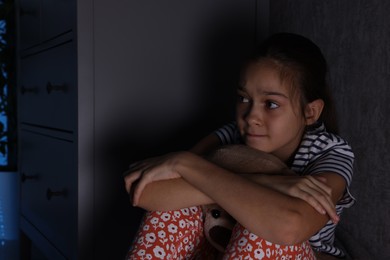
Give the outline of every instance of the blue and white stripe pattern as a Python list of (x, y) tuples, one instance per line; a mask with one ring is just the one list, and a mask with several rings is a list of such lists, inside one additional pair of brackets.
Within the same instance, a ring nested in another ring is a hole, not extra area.
[[(343, 209), (351, 207), (354, 204), (355, 200), (350, 193), (348, 188), (352, 182), (354, 155), (350, 147), (347, 142), (338, 136), (327, 132), (323, 123), (307, 130), (303, 137), (302, 141), (291, 165), (291, 169), (300, 175), (314, 175), (323, 172), (330, 172), (338, 174), (345, 179), (347, 188), (342, 198), (336, 206), (337, 215), (341, 215)], [(344, 256), (344, 252), (334, 246), (335, 232), (336, 225), (330, 220), (319, 232), (310, 238), (310, 243), (315, 250), (327, 253), (336, 256)], [(215, 131), (215, 132), (224, 145), (228, 144), (241, 143), (240, 137), (236, 123), (232, 122)]]
[[(307, 131), (303, 138), (300, 146), (295, 156), (291, 169), (301, 175), (314, 175), (323, 172), (330, 172), (338, 174), (345, 179), (347, 188), (343, 196), (336, 206), (336, 213), (340, 216), (343, 209), (351, 207), (356, 202), (350, 193), (348, 188), (352, 182), (354, 155), (350, 147), (347, 142), (338, 136), (327, 132), (322, 123), (320, 126), (311, 131)], [(344, 256), (344, 252), (334, 246), (335, 232), (336, 225), (330, 220), (319, 232), (310, 238), (310, 243), (315, 250), (327, 253), (336, 256)]]
[(237, 125), (235, 122), (231, 122), (216, 130), (215, 133), (219, 138), (221, 142), (222, 145), (232, 144), (236, 144), (241, 143), (241, 138), (238, 130)]

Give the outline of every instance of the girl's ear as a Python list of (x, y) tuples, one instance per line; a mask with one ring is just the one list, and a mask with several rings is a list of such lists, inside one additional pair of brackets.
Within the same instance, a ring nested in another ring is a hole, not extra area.
[(317, 99), (307, 104), (305, 108), (305, 115), (306, 125), (311, 125), (315, 123), (319, 118), (322, 112), (324, 105), (324, 101), (321, 99)]

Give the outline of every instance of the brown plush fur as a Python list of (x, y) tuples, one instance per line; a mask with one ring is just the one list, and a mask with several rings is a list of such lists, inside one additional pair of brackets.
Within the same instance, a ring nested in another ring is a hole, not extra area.
[[(207, 156), (207, 159), (216, 164), (226, 169), (239, 174), (250, 174), (263, 173), (270, 174), (283, 171), (288, 172), (288, 169), (284, 163), (274, 156), (260, 151), (244, 145), (229, 145), (227, 146), (222, 146)], [(210, 244), (214, 246), (219, 251), (223, 253), (228, 243), (235, 221), (229, 214), (216, 204), (202, 206), (205, 214), (205, 223), (204, 227), (205, 235)]]

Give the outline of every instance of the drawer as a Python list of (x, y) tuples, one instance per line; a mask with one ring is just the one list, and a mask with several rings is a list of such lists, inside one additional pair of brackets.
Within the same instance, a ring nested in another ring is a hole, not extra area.
[(32, 132), (25, 131), (21, 131), (20, 141), (21, 145), (20, 167), (21, 179), (21, 213), (26, 220), (33, 226), (42, 233), (45, 238), (58, 248), (58, 250), (68, 257), (70, 252), (74, 252), (77, 244), (77, 180), (75, 144), (71, 142), (57, 139)]
[(76, 14), (76, 0), (41, 0), (41, 16), (42, 36), (42, 40), (45, 41), (56, 37), (72, 30), (75, 24)]
[(76, 0), (20, 0), (20, 11), (19, 15), (20, 27), (20, 44), (21, 50), (27, 49), (49, 40), (53, 39), (63, 34), (73, 30), (76, 22)]
[(20, 46), (22, 50), (33, 46), (39, 44), (40, 40), (40, 1), (34, 0), (19, 0), (20, 10), (19, 14)]
[(76, 109), (76, 68), (76, 58), (74, 42), (69, 40), (69, 42), (41, 52), (40, 53), (21, 58), (20, 67), (19, 96), (20, 103), (19, 112), (20, 122), (40, 126), (73, 132), (77, 120)]

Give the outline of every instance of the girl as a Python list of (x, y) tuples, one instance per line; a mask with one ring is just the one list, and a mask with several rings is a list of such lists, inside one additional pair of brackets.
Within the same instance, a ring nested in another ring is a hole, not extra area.
[[(280, 33), (272, 36), (261, 45), (254, 59), (249, 62), (244, 71), (238, 90), (236, 121), (223, 127), (204, 139), (189, 152), (180, 152), (146, 160), (132, 165), (125, 179), (126, 190), (133, 193), (132, 204), (148, 210), (137, 237), (128, 254), (128, 259), (160, 258), (165, 259), (192, 259), (200, 256), (205, 259), (205, 247), (203, 231), (203, 213), (199, 205), (217, 203), (237, 221), (223, 259), (316, 259), (312, 250), (336, 256), (343, 256), (343, 252), (334, 245), (334, 231), (342, 210), (352, 205), (354, 200), (348, 191), (352, 176), (353, 154), (349, 145), (341, 138), (325, 129), (333, 130), (331, 103), (326, 83), (327, 64), (319, 48), (309, 40), (301, 36), (287, 33)], [(285, 175), (282, 171), (277, 174), (262, 174), (240, 175), (220, 167), (199, 155), (208, 151), (220, 144), (229, 144), (240, 143), (275, 156), (284, 162), (296, 175)]]

